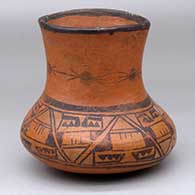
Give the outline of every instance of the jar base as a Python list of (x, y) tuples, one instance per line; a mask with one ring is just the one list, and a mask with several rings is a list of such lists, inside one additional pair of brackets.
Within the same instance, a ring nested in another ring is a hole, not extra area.
[(122, 167), (116, 168), (118, 167), (102, 168), (88, 168), (90, 167), (84, 168), (79, 167), (73, 166), (75, 167), (69, 166), (64, 166), (61, 164), (56, 163), (39, 158), (36, 157), (36, 158), (49, 167), (62, 171), (71, 173), (88, 174), (114, 174), (127, 173), (142, 170), (148, 169), (154, 166), (160, 165), (161, 161), (154, 162), (146, 165), (131, 167), (126, 167), (120, 168)]

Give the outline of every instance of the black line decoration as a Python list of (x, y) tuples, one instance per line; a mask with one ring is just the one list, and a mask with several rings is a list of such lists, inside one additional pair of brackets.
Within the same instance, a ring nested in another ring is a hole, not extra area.
[[(166, 154), (170, 152), (174, 144), (174, 128), (170, 123), (165, 113), (160, 112), (157, 106), (153, 103), (149, 97), (142, 102), (132, 105), (131, 104), (108, 107), (86, 107), (66, 104), (53, 99), (45, 95), (42, 99), (39, 100), (38, 109), (28, 116), (23, 123), (21, 137), (26, 148), (32, 153), (40, 158), (45, 160), (59, 163), (65, 166), (78, 166), (94, 168), (109, 167), (117, 168), (119, 167), (123, 168), (128, 167), (151, 165), (158, 162), (164, 158)], [(37, 136), (32, 137), (33, 134)], [(158, 126), (161, 127), (160, 131)]]
[[(79, 73), (77, 72), (72, 68), (67, 72), (57, 70), (56, 66), (52, 65), (48, 62), (47, 64), (48, 68), (48, 73), (50, 74), (57, 75), (57, 74), (62, 76), (68, 81), (79, 79), (82, 84), (89, 85), (95, 83), (102, 85), (111, 84), (115, 84), (120, 83), (124, 81), (128, 80), (132, 82), (134, 81), (141, 76), (141, 71), (136, 69), (137, 68), (131, 68), (129, 72), (110, 72), (99, 75), (95, 75), (88, 71), (83, 71)], [(116, 82), (112, 81), (112, 82), (107, 79), (106, 81), (105, 78), (111, 75), (116, 77), (115, 78)]]
[(127, 80), (132, 81), (136, 79), (141, 75), (141, 71), (139, 71), (134, 68), (133, 68), (128, 72), (117, 72), (121, 75), (119, 75), (119, 79), (118, 82), (126, 81)]
[(108, 75), (110, 74), (108, 73), (107, 73), (100, 75), (96, 76), (92, 74), (92, 73), (88, 71), (84, 71), (80, 73), (76, 72), (75, 70), (71, 68), (69, 71), (70, 72), (65, 72), (57, 70), (56, 67), (57, 66), (52, 66), (52, 65), (48, 63), (48, 73), (50, 74), (54, 74), (54, 75), (58, 74), (62, 76), (68, 81), (79, 79), (83, 84), (89, 85), (95, 82), (96, 83), (102, 85), (104, 85), (104, 78)]

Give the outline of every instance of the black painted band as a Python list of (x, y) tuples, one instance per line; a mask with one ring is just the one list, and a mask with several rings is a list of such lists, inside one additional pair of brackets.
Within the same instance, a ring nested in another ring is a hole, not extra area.
[[(112, 9), (75, 9), (77, 10), (73, 10), (55, 13), (50, 15), (43, 16), (39, 18), (39, 23), (41, 27), (50, 31), (64, 33), (80, 33), (89, 34), (106, 33), (110, 33), (119, 32), (123, 31), (123, 32), (140, 30), (149, 29), (150, 25), (150, 23), (146, 18), (124, 11)], [(124, 18), (138, 22), (136, 23), (138, 24), (127, 25), (123, 25), (110, 27), (94, 28), (87, 28), (73, 27), (69, 27), (59, 26), (48, 23), (49, 20), (58, 18), (66, 16), (70, 16), (70, 15), (91, 16), (116, 16)]]
[(149, 96), (144, 100), (135, 104), (130, 103), (128, 104), (123, 104), (106, 107), (95, 107), (81, 106), (64, 103), (54, 99), (46, 95), (44, 95), (43, 98), (44, 102), (45, 102), (50, 105), (55, 107), (58, 108), (71, 111), (91, 112), (116, 112), (129, 111), (135, 109), (144, 108), (150, 105), (152, 102), (151, 98)]

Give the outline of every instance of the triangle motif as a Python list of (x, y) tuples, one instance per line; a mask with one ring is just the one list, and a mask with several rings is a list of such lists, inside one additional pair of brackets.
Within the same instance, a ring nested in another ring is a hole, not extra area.
[(171, 139), (167, 139), (169, 140), (164, 141), (161, 143), (160, 144), (160, 145), (162, 149), (165, 154), (168, 152), (171, 142)]
[(72, 162), (74, 162), (77, 158), (86, 148), (85, 147), (81, 148), (68, 148), (62, 147), (63, 154), (64, 153), (65, 153), (71, 161)]
[(37, 119), (43, 123), (48, 124), (46, 125), (50, 125), (50, 119), (49, 121), (50, 116), (49, 115), (49, 111), (48, 110), (46, 111), (37, 117), (35, 118)]
[(114, 126), (113, 126), (112, 130), (124, 130), (132, 128), (133, 130), (133, 128), (130, 123), (129, 123), (123, 119), (121, 118), (120, 117)]

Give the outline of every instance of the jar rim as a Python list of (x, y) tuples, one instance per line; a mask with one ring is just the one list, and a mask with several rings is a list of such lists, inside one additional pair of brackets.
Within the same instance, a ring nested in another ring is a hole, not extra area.
[[(43, 16), (39, 18), (39, 23), (41, 27), (49, 31), (57, 32), (62, 33), (73, 33), (90, 34), (105, 33), (109, 33), (111, 34), (115, 32), (126, 32), (131, 31), (144, 30), (149, 29), (150, 25), (150, 24), (149, 20), (139, 15), (133, 14), (129, 12), (120, 10), (112, 9), (91, 8), (89, 9), (76, 9), (67, 11), (59, 12), (52, 14)], [(118, 17), (136, 22), (135, 24), (115, 25), (107, 27), (76, 27), (62, 26), (49, 23), (50, 20), (56, 19), (68, 16), (76, 16), (74, 15), (81, 16), (109, 16)]]

